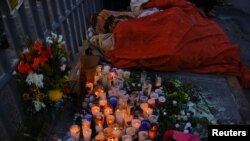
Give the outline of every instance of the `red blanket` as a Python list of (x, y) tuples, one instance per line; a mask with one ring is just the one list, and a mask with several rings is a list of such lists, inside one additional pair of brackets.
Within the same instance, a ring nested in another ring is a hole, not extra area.
[(200, 73), (216, 73), (234, 75), (239, 77), (243, 86), (249, 88), (250, 72), (244, 66), (243, 68), (240, 62), (240, 50), (238, 46), (231, 44), (223, 31), (212, 19), (204, 17), (194, 5), (184, 0), (151, 0), (142, 7), (144, 8), (157, 7), (166, 9), (158, 13), (148, 16), (142, 18), (119, 22), (114, 30), (115, 44), (115, 49), (107, 53), (107, 55), (111, 60), (114, 66), (121, 68), (147, 68), (160, 71), (186, 71)]

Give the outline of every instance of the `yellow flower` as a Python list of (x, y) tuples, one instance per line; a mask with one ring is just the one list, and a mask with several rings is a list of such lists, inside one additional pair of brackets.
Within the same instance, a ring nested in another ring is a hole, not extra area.
[(61, 99), (63, 95), (63, 93), (58, 89), (54, 89), (56, 90), (50, 90), (48, 93), (49, 99), (52, 101), (57, 101), (61, 100)]

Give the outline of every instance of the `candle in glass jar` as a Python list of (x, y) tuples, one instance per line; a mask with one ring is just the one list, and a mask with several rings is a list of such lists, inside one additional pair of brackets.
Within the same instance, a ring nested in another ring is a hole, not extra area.
[(143, 111), (147, 109), (148, 107), (148, 103), (142, 103), (141, 102), (140, 107)]
[(128, 127), (127, 129), (126, 127), (126, 134), (129, 135), (133, 137), (136, 133), (136, 128), (132, 127)]
[(87, 82), (86, 85), (86, 87), (88, 91), (88, 93), (92, 93), (93, 89), (93, 83)]
[(98, 112), (95, 117), (95, 121), (96, 125), (103, 125), (104, 123), (104, 115), (100, 112)]
[(121, 109), (117, 109), (115, 113), (116, 121), (118, 124), (123, 124), (123, 111)]
[(96, 105), (95, 105), (91, 107), (91, 111), (94, 116), (96, 116), (97, 113), (100, 112), (100, 107)]
[(138, 134), (139, 141), (146, 141), (144, 140), (148, 138), (148, 132), (146, 131), (139, 131)]
[(107, 99), (103, 99), (99, 100), (99, 105), (103, 107), (107, 106)]
[(133, 119), (132, 121), (132, 125), (136, 130), (140, 130), (139, 129), (141, 125), (141, 120), (137, 119)]
[(149, 108), (147, 108), (143, 110), (143, 114), (144, 118), (148, 118), (151, 114), (152, 116), (153, 110), (154, 109), (147, 107)]
[(158, 76), (157, 75), (155, 82), (155, 86), (159, 88), (160, 87), (162, 82), (162, 78)]
[(77, 125), (72, 125), (70, 128), (70, 136), (74, 138), (75, 138), (76, 141), (78, 141), (80, 136), (80, 127)]
[(105, 116), (113, 114), (113, 109), (111, 107), (107, 106), (104, 108), (104, 114)]
[(151, 98), (149, 99), (148, 100), (148, 104), (153, 107), (155, 104), (155, 99)]
[(95, 136), (95, 141), (104, 141), (105, 140), (105, 136), (101, 134), (99, 134)]
[(133, 115), (127, 114), (125, 114), (124, 117), (125, 125), (128, 126), (126, 127), (131, 126), (132, 118), (133, 120)]
[(114, 124), (113, 127), (113, 129), (112, 133), (115, 137), (120, 138), (121, 137), (121, 133), (120, 126), (118, 124)]
[(122, 137), (122, 141), (132, 141), (132, 139), (131, 135), (123, 135)]
[(113, 129), (110, 127), (108, 127), (104, 129), (104, 135), (107, 137), (113, 134), (112, 133)]
[(115, 121), (115, 117), (112, 115), (107, 115), (106, 118), (107, 125), (109, 126), (113, 125)]
[(92, 130), (88, 128), (83, 128), (82, 130), (84, 141), (91, 141), (91, 138)]
[(97, 133), (99, 133), (103, 131), (103, 127), (102, 124), (97, 124), (95, 128)]
[(158, 127), (157, 124), (153, 123), (152, 125), (151, 123), (151, 129), (150, 127), (149, 134), (148, 135), (151, 140), (155, 140), (157, 136)]
[(107, 138), (107, 141), (118, 141), (118, 137), (111, 136)]
[(82, 122), (82, 127), (85, 128), (90, 128), (91, 126), (91, 122), (86, 119), (83, 119)]

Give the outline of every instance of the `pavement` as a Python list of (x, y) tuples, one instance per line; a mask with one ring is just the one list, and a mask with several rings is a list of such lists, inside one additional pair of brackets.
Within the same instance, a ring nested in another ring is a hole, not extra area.
[[(204, 100), (207, 104), (210, 110), (213, 114), (220, 124), (250, 124), (250, 89), (242, 89), (236, 77), (229, 76), (217, 75), (197, 74), (182, 72), (177, 72), (175, 73), (164, 73), (165, 76), (169, 78), (177, 78), (186, 81), (192, 82), (197, 85), (201, 88), (201, 94)], [(247, 25), (250, 23), (250, 0), (225, 0), (224, 4), (215, 7), (215, 16), (213, 17), (220, 26), (225, 32), (228, 36), (231, 42), (239, 45), (241, 52), (241, 60), (243, 64), (250, 68), (250, 26)], [(61, 118), (58, 122), (52, 133), (52, 138), (55, 134), (58, 137), (63, 137), (67, 132), (72, 121), (73, 113), (69, 113), (70, 107), (63, 112)]]

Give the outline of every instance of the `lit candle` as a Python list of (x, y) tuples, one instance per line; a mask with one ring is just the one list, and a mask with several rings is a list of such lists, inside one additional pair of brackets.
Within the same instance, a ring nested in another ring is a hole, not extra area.
[(95, 105), (91, 107), (91, 111), (94, 116), (96, 116), (97, 113), (100, 112), (100, 107), (96, 105)]
[(106, 121), (108, 126), (113, 125), (115, 121), (115, 117), (112, 115), (107, 115), (106, 117)]
[(111, 136), (107, 138), (107, 141), (118, 141), (118, 138), (113, 136)]
[(152, 106), (152, 108), (155, 104), (155, 99), (151, 98), (149, 99), (148, 100), (148, 104)]
[(145, 140), (148, 136), (148, 132), (146, 131), (139, 131), (138, 134), (139, 138), (138, 136), (139, 140), (140, 141), (145, 141)]
[(82, 122), (82, 127), (85, 128), (90, 128), (91, 124), (91, 122), (86, 119), (83, 119)]
[(132, 125), (136, 130), (140, 130), (139, 129), (141, 125), (141, 120), (137, 119), (133, 119), (132, 121)]
[(157, 136), (158, 127), (157, 124), (152, 124), (150, 130), (149, 129), (149, 134), (148, 135), (151, 140), (155, 140)]
[(70, 128), (70, 136), (74, 138), (75, 138), (76, 141), (78, 141), (80, 136), (80, 127), (77, 125), (72, 125)]
[(100, 112), (98, 112), (95, 117), (95, 121), (96, 125), (103, 125), (104, 123), (104, 115)]
[(126, 134), (129, 135), (133, 137), (136, 133), (136, 128), (132, 127), (128, 127), (127, 129), (126, 127)]
[(102, 124), (97, 124), (95, 128), (97, 133), (99, 133), (103, 131), (103, 127)]
[(88, 128), (83, 128), (82, 130), (84, 141), (90, 141), (91, 139), (92, 130)]
[(154, 99), (158, 99), (159, 95), (157, 93), (153, 92), (152, 94), (151, 92), (150, 98)]
[(155, 86), (159, 88), (160, 87), (162, 82), (162, 78), (158, 76), (157, 75), (155, 82)]
[(102, 75), (102, 83), (104, 87), (104, 88), (108, 88), (108, 74), (107, 70), (103, 70)]
[(113, 126), (113, 130), (112, 133), (115, 137), (120, 138), (121, 136), (121, 131), (118, 124), (114, 124)]
[(117, 109), (115, 113), (116, 121), (118, 124), (122, 125), (123, 123), (123, 113), (121, 109)]
[(103, 107), (107, 106), (107, 100), (106, 99), (102, 99), (100, 100), (99, 101), (99, 105)]
[(88, 93), (92, 93), (93, 89), (93, 83), (87, 82), (86, 85), (87, 90), (88, 88)]
[(148, 109), (147, 107), (144, 111), (145, 115), (143, 116), (146, 118), (148, 118), (148, 116), (152, 115), (153, 111), (153, 109), (148, 107)]
[(99, 134), (95, 136), (95, 141), (104, 141), (105, 140), (105, 136), (101, 134)]
[(133, 120), (133, 115), (127, 114), (125, 114), (124, 117), (125, 125), (128, 126), (126, 127), (131, 126), (132, 118)]
[(104, 108), (104, 114), (105, 116), (113, 114), (113, 109), (111, 107), (107, 106), (105, 107)]
[(163, 106), (164, 102), (165, 104), (166, 98), (164, 96), (160, 96), (158, 99), (158, 103), (157, 106), (159, 107)]
[(143, 111), (147, 109), (145, 108), (148, 108), (148, 103), (142, 103), (141, 102), (140, 107)]
[(104, 129), (104, 135), (107, 137), (112, 135), (112, 133), (113, 129), (110, 127), (108, 127)]
[(122, 141), (132, 141), (132, 139), (131, 135), (123, 135), (122, 137)]

